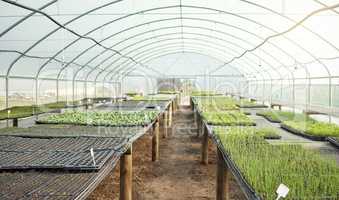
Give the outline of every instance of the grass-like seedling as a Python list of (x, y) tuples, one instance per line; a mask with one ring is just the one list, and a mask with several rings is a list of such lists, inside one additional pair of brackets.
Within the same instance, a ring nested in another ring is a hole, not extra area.
[(143, 101), (168, 101), (172, 99), (173, 99), (174, 96), (169, 94), (156, 94), (156, 95), (140, 96), (138, 95), (133, 97), (132, 100)]
[(233, 99), (229, 97), (217, 96), (213, 97), (195, 97), (193, 98), (193, 102), (197, 105), (198, 109), (203, 112), (213, 112), (222, 111), (235, 110), (239, 110), (239, 109), (236, 105), (236, 101)]
[(253, 102), (247, 99), (239, 99), (241, 100), (237, 101), (237, 106), (241, 108), (252, 108), (263, 107), (267, 107), (266, 105), (262, 104), (258, 104), (255, 102)]
[(329, 137), (339, 137), (339, 126), (335, 124), (329, 123), (319, 122), (315, 121), (311, 121), (307, 120), (309, 121), (284, 121), (283, 124), (296, 130), (312, 136)]
[(203, 112), (202, 114), (203, 118), (207, 121), (207, 123), (212, 125), (229, 126), (254, 126), (255, 124), (255, 122), (243, 113), (242, 113), (238, 111), (230, 111), (226, 112)]
[(192, 91), (191, 94), (191, 96), (216, 96), (223, 95), (214, 91)]
[(258, 128), (256, 129), (255, 130), (255, 134), (256, 134), (265, 138), (266, 139), (280, 139), (281, 137), (274, 128)]
[(279, 111), (269, 110), (271, 111), (266, 111), (258, 112), (257, 115), (260, 115), (266, 117), (270, 120), (276, 122), (291, 121), (304, 121), (309, 120), (314, 121), (313, 119), (309, 117), (305, 114), (300, 113), (296, 113), (287, 111)]
[(157, 111), (148, 111), (126, 112), (83, 112), (74, 111), (70, 112), (66, 112), (62, 114), (52, 115), (44, 119), (40, 119), (37, 123), (54, 124), (66, 124), (83, 125), (106, 126), (139, 126), (146, 125), (154, 121), (157, 116), (159, 112)]
[(267, 200), (276, 199), (275, 191), (282, 182), (290, 188), (290, 192), (285, 200), (304, 199), (318, 199), (337, 200), (339, 195), (339, 168), (334, 158), (325, 157), (318, 152), (304, 149), (302, 146), (293, 144), (276, 145), (272, 145), (265, 141), (262, 136), (253, 134), (245, 129), (231, 129), (227, 130), (223, 129), (216, 129), (215, 132), (219, 138), (227, 155), (231, 158), (242, 174), (245, 179), (262, 198)]

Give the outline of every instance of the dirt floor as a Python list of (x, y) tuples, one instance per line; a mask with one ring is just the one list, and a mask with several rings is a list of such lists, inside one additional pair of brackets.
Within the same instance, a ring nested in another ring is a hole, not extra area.
[[(202, 165), (200, 162), (200, 154), (201, 138), (197, 138), (196, 133), (196, 128), (194, 124), (192, 112), (183, 107), (180, 111), (176, 112), (173, 123), (172, 134), (167, 138), (161, 138), (160, 147), (160, 160), (157, 162), (151, 162), (151, 136), (145, 135), (133, 144), (133, 199), (138, 200), (152, 200), (157, 199), (172, 200), (177, 199), (184, 200), (198, 200), (215, 199), (216, 177), (216, 147), (210, 143), (209, 160), (209, 165)], [(88, 199), (93, 200), (119, 199), (119, 163), (116, 168), (97, 188)], [(239, 200), (245, 199), (237, 184), (232, 178), (230, 186), (230, 199)]]

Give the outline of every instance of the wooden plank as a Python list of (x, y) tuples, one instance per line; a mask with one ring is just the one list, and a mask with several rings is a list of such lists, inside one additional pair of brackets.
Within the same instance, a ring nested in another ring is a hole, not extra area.
[(120, 200), (132, 200), (132, 146), (121, 156), (120, 161)]
[(152, 144), (152, 161), (158, 161), (159, 159), (159, 123), (158, 119), (156, 123), (154, 123), (153, 131)]
[(201, 160), (202, 164), (207, 165), (208, 163), (208, 147), (209, 143), (208, 132), (207, 128), (205, 127), (203, 132), (202, 143), (201, 156)]
[(216, 199), (219, 200), (229, 200), (229, 176), (230, 174), (227, 166), (223, 158), (223, 156), (222, 152), (218, 149), (217, 150), (217, 170), (216, 189)]

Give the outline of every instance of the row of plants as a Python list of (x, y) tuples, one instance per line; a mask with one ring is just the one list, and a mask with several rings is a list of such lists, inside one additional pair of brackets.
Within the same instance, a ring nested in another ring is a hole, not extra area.
[(167, 101), (171, 100), (174, 96), (169, 94), (155, 94), (155, 95), (139, 96), (138, 95), (133, 97), (132, 100), (143, 101)]
[(311, 120), (309, 121), (314, 121), (314, 120), (305, 114), (301, 113), (297, 113), (286, 111), (279, 111), (269, 110), (267, 111), (257, 112), (257, 115), (262, 116), (273, 122), (280, 123), (284, 121), (306, 121)]
[(181, 92), (174, 90), (160, 90), (159, 89), (158, 94), (178, 94)]
[(212, 125), (227, 126), (254, 126), (256, 125), (254, 121), (246, 115), (244, 113), (237, 111), (229, 111), (225, 112), (204, 112), (202, 113), (202, 117), (206, 120), (208, 124)]
[(236, 103), (238, 107), (243, 108), (263, 108), (267, 107), (266, 105), (262, 104), (258, 104), (255, 102), (251, 101), (247, 99), (241, 99), (236, 102), (238, 103)]
[(31, 116), (35, 114), (39, 114), (53, 110), (61, 109), (66, 107), (67, 106), (67, 102), (61, 101), (63, 102), (55, 102), (41, 105), (37, 106), (33, 105), (29, 106), (17, 106), (6, 109), (0, 111), (0, 120), (16, 118), (22, 118)]
[(24, 106), (17, 106), (11, 107), (7, 109), (0, 110), (0, 120), (16, 118), (22, 118), (31, 116), (37, 114), (39, 114), (52, 111), (52, 110), (56, 110), (69, 107), (79, 106), (90, 105), (94, 103), (102, 102), (112, 100), (112, 98), (109, 98), (100, 97), (96, 98), (87, 98), (76, 101), (63, 101), (48, 103), (47, 104)]
[(214, 91), (208, 91), (196, 90), (198, 91), (193, 91), (191, 92), (191, 96), (218, 96), (223, 95)]
[(311, 150), (304, 149), (301, 145), (292, 144), (274, 145), (267, 142), (262, 135), (256, 134), (251, 130), (242, 128), (235, 127), (230, 129), (220, 128), (216, 128), (214, 132), (220, 140), (226, 155), (231, 159), (246, 181), (262, 199), (268, 199), (266, 200), (276, 199), (277, 195), (275, 192), (278, 186), (282, 183), (288, 186), (290, 191), (285, 200), (304, 199), (319, 199), (336, 200), (339, 196), (339, 168), (334, 158), (330, 157), (325, 157), (318, 152)]
[(240, 110), (239, 109), (236, 104), (236, 102), (233, 98), (222, 96), (216, 96), (214, 97), (193, 97), (193, 101), (197, 107), (199, 111), (206, 112), (213, 111), (211, 112), (218, 111), (238, 110)]
[(285, 128), (292, 128), (292, 131), (295, 131), (303, 133), (311, 136), (324, 137), (323, 139), (325, 139), (325, 137), (339, 137), (339, 126), (335, 124), (331, 123), (320, 122), (313, 120), (306, 120), (302, 121), (286, 121), (282, 122), (282, 127)]
[(65, 124), (82, 125), (105, 126), (141, 126), (149, 124), (155, 120), (159, 113), (159, 111), (132, 111), (134, 112), (127, 111), (123, 111), (119, 112), (115, 111), (109, 112), (88, 112), (73, 111), (69, 112), (66, 112), (62, 114), (58, 114), (49, 116), (40, 120), (36, 123), (45, 124)]
[(281, 139), (281, 136), (277, 133), (277, 129), (273, 128), (261, 128), (250, 126), (214, 126), (213, 129), (215, 132), (222, 133), (228, 133), (230, 132), (234, 134), (242, 134), (244, 131), (246, 134), (250, 134), (259, 136), (264, 138), (265, 139)]

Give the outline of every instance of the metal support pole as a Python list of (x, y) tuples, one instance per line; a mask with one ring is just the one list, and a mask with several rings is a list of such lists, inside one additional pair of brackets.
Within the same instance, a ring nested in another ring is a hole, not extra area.
[(72, 101), (74, 104), (75, 100), (75, 81), (73, 78), (72, 83)]
[(6, 85), (5, 87), (6, 93), (5, 91), (6, 99), (6, 109), (10, 108), (9, 107), (9, 79), (7, 75), (5, 81), (6, 82), (5, 85)]
[(154, 122), (153, 129), (152, 146), (152, 161), (158, 161), (159, 159), (159, 117), (155, 123)]
[(38, 88), (39, 84), (38, 79), (37, 77), (35, 80), (35, 104), (37, 107), (39, 102), (38, 101)]
[[(292, 91), (293, 89), (292, 93), (293, 97), (292, 95), (293, 99), (293, 111), (295, 114), (296, 110), (296, 101), (295, 86), (295, 79), (293, 79), (292, 82), (292, 88), (293, 86)], [(281, 111), (281, 107), (280, 105), (280, 109)]]
[(97, 98), (97, 94), (96, 85), (96, 81), (94, 81), (94, 98)]
[(60, 99), (59, 98), (59, 79), (57, 79), (56, 82), (56, 99), (58, 103)]
[(218, 148), (217, 151), (217, 171), (216, 196), (216, 200), (229, 200), (229, 177), (230, 173), (228, 167), (224, 161), (222, 153)]
[(332, 100), (333, 101), (332, 83), (332, 79), (333, 78), (329, 77), (329, 104), (330, 112), (328, 113), (329, 119), (329, 123), (333, 122), (332, 121), (332, 116), (334, 111), (333, 107), (332, 103), (333, 104)]
[(132, 181), (133, 183), (132, 176), (132, 146), (121, 156), (120, 161), (120, 200), (132, 200)]

